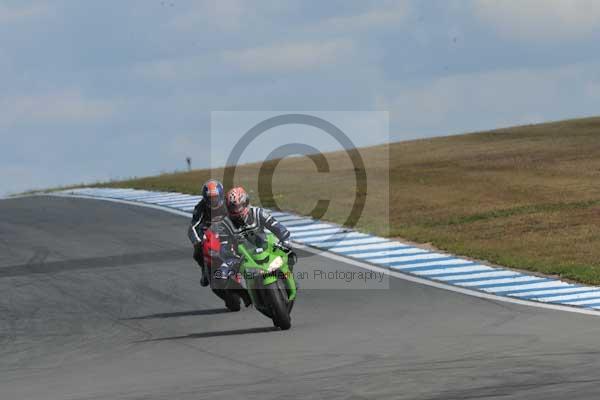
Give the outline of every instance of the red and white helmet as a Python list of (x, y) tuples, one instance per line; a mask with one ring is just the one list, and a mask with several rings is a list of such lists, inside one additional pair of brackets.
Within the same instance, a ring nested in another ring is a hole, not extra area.
[(248, 214), (249, 210), (249, 197), (246, 191), (241, 187), (235, 187), (228, 191), (226, 197), (226, 204), (229, 215), (234, 218), (243, 218)]

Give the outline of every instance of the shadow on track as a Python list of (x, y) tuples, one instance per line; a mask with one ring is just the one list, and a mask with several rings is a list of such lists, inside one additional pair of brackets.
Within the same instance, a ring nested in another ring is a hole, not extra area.
[(230, 311), (225, 308), (221, 308), (217, 309), (211, 309), (193, 310), (177, 312), (167, 313), (160, 313), (141, 316), (128, 318), (122, 320), (134, 320), (157, 319), (173, 318), (180, 317), (191, 316), (212, 315), (217, 314), (230, 313)]
[(47, 255), (37, 252), (26, 264), (3, 266), (0, 270), (0, 278), (11, 277), (25, 276), (33, 274), (47, 274), (72, 271), (100, 268), (109, 268), (131, 266), (149, 263), (170, 262), (189, 259), (188, 249), (184, 248), (178, 248), (174, 249), (149, 252), (143, 252), (112, 255), (108, 256), (70, 259), (68, 260), (46, 262)]
[(188, 339), (194, 339), (205, 338), (218, 337), (240, 335), (274, 332), (279, 330), (279, 328), (271, 327), (263, 327), (261, 328), (256, 328), (242, 329), (227, 331), (215, 331), (198, 333), (194, 333), (187, 335), (176, 336), (152, 339), (148, 339), (135, 342), (137, 343), (177, 340)]

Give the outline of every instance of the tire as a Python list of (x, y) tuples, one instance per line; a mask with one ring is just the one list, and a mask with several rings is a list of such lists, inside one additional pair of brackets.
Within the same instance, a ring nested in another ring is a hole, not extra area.
[(213, 293), (221, 299), (224, 300), (226, 299), (225, 292), (223, 289), (220, 289), (212, 288)]
[(230, 291), (223, 289), (218, 289), (212, 288), (213, 292), (220, 298), (225, 302), (225, 306), (229, 311), (236, 312), (241, 310), (240, 297), (236, 294), (230, 292)]
[(284, 283), (280, 279), (268, 290), (270, 303), (273, 314), (272, 320), (274, 325), (282, 330), (288, 330), (291, 326), (291, 319), (288, 310), (287, 291)]
[(236, 294), (230, 293), (226, 293), (225, 297), (225, 304), (228, 310), (232, 312), (237, 312), (241, 310), (240, 297)]

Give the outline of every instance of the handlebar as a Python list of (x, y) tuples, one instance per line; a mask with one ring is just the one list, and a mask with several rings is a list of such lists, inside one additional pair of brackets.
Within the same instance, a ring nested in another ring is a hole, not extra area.
[(288, 253), (291, 252), (293, 252), (292, 248), (290, 246), (284, 245), (282, 241), (280, 241), (276, 243), (275, 242), (274, 247), (275, 247), (284, 251)]

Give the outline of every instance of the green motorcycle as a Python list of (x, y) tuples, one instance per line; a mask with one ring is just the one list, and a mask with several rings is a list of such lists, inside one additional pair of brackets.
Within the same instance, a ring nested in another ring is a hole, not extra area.
[(276, 238), (273, 234), (258, 233), (249, 235), (239, 241), (238, 252), (242, 257), (239, 271), (245, 282), (247, 290), (256, 309), (267, 317), (271, 318), (275, 327), (285, 330), (291, 328), (291, 319), (290, 315), (297, 293), (297, 288), (293, 273), (293, 267), (296, 257), (294, 253), (279, 244)]

